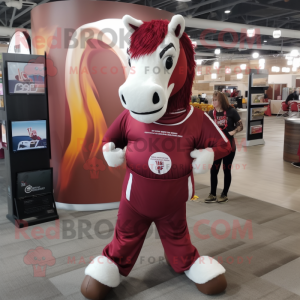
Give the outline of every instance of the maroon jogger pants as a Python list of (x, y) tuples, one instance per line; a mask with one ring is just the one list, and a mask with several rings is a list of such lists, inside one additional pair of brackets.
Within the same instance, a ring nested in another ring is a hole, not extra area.
[(138, 257), (142, 247), (150, 225), (154, 222), (156, 226), (167, 257), (174, 270), (179, 273), (189, 269), (199, 256), (197, 249), (191, 243), (186, 218), (186, 202), (194, 195), (193, 178), (192, 172), (184, 177), (178, 179), (164, 180), (151, 179), (141, 176), (127, 168), (126, 176), (124, 180), (122, 193), (116, 226), (113, 239), (103, 250), (102, 255), (114, 261), (118, 267), (121, 275), (127, 276), (133, 267)]

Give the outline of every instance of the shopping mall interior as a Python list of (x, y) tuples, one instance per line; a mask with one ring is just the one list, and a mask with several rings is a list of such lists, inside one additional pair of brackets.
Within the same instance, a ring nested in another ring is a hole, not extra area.
[(0, 300), (64, 300), (94, 299), (122, 300), (230, 299), (247, 300), (300, 300), (300, 0), (160, 0), (2, 0), (0, 4), (0, 279)]

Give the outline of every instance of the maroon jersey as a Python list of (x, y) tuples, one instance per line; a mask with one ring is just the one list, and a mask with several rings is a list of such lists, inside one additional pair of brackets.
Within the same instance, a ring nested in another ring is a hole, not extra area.
[[(162, 118), (156, 122), (149, 124), (142, 123), (132, 118), (128, 110), (123, 111), (109, 128), (103, 140), (103, 144), (113, 141), (117, 148), (123, 149), (127, 145), (126, 156), (127, 166), (136, 173), (147, 178), (160, 179), (174, 179), (182, 177), (188, 174), (192, 171), (192, 163), (193, 159), (189, 154), (195, 149), (213, 148), (215, 161), (229, 154), (231, 150), (231, 146), (224, 134), (218, 129), (209, 116), (198, 109), (191, 107), (187, 111), (177, 114), (167, 114)], [(209, 168), (209, 166), (201, 166), (199, 167)]]

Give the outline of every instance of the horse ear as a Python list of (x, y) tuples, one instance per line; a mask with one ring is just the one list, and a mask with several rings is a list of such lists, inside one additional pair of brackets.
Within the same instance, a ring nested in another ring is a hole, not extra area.
[(138, 20), (128, 15), (124, 15), (122, 19), (124, 25), (127, 29), (128, 31), (132, 33), (144, 23), (140, 20)]
[(168, 31), (172, 33), (177, 37), (180, 39), (185, 29), (185, 22), (184, 18), (180, 15), (176, 15), (174, 16), (173, 16), (168, 26)]

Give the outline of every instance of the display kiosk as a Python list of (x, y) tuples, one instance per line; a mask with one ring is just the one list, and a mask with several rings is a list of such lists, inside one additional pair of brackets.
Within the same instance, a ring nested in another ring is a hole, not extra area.
[(248, 100), (247, 121), (246, 142), (246, 146), (262, 145), (266, 143), (263, 138), (264, 116), (264, 112), (266, 111), (268, 103), (264, 103), (264, 92), (268, 87), (268, 71), (264, 70), (251, 69), (249, 75)]
[(52, 170), (50, 167), (50, 142), (48, 108), (46, 81), (46, 61), (45, 56), (16, 54), (4, 53), (2, 57), (3, 93), (4, 105), (4, 109), (0, 110), (0, 118), (2, 122), (1, 135), (6, 140), (5, 155), (5, 163), (7, 186), (7, 193), (8, 211), (7, 218), (18, 227), (23, 227), (58, 219), (58, 216), (53, 195)]

